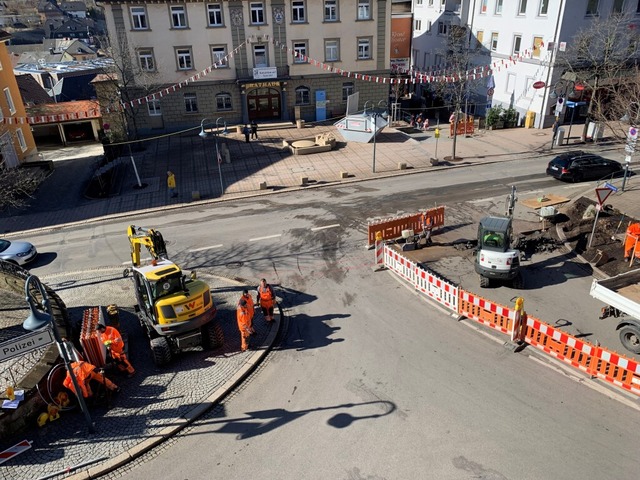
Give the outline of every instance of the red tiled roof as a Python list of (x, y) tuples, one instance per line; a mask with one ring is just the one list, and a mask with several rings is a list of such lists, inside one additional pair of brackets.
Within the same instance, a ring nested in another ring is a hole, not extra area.
[(98, 102), (90, 100), (77, 100), (77, 101), (53, 103), (30, 106), (26, 107), (27, 117), (36, 116), (67, 115), (72, 119), (73, 117), (82, 118), (100, 118), (101, 114)]

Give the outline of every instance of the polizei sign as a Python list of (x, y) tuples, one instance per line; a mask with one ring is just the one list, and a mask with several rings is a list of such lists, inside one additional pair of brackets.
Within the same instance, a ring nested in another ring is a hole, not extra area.
[(53, 343), (54, 340), (50, 329), (46, 329), (37, 332), (33, 332), (0, 344), (0, 363), (14, 357), (20, 356), (29, 352)]

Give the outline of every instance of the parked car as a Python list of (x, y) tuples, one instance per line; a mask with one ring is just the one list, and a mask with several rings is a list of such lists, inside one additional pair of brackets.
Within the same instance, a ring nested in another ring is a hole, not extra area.
[(37, 255), (37, 250), (31, 243), (18, 241), (11, 241), (3, 239), (0, 239), (0, 259), (12, 263), (22, 266), (35, 259)]
[(585, 180), (598, 180), (613, 176), (623, 170), (622, 166), (619, 162), (604, 158), (598, 155), (586, 153), (579, 151), (562, 153), (550, 161), (546, 170), (546, 174), (552, 176), (557, 179), (568, 181), (579, 182)]

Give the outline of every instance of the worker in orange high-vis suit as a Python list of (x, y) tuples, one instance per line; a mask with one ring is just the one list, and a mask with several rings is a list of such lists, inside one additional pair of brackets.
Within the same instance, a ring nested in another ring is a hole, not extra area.
[[(78, 361), (71, 363), (71, 366), (79, 387), (84, 398), (88, 398), (93, 396), (93, 392), (91, 388), (91, 382), (97, 382), (103, 385), (109, 390), (116, 392), (120, 392), (120, 388), (103, 375), (97, 371), (97, 367), (85, 361)], [(67, 371), (67, 375), (62, 384), (77, 395), (72, 382), (71, 377)]]
[(133, 376), (135, 370), (129, 361), (124, 351), (124, 343), (118, 330), (114, 327), (98, 324), (96, 328), (99, 334), (101, 340), (109, 350), (112, 358), (116, 363), (119, 370), (127, 372), (129, 376)]
[(274, 320), (273, 313), (274, 312), (275, 296), (273, 289), (267, 282), (266, 279), (262, 278), (260, 284), (257, 289), (257, 296), (256, 303), (260, 305), (264, 316), (267, 322), (271, 322)]
[(252, 320), (253, 312), (249, 312), (249, 307), (245, 299), (240, 299), (237, 309), (237, 322), (241, 338), (241, 351), (245, 352), (248, 348), (248, 340), (251, 334), (252, 326)]
[(252, 334), (256, 333), (253, 327), (253, 320), (255, 309), (255, 305), (253, 299), (249, 293), (248, 289), (244, 289), (242, 295), (239, 300), (238, 303), (238, 307), (240, 304), (240, 300), (245, 300), (247, 304), (248, 310), (251, 317), (251, 334)]
[(431, 237), (433, 226), (432, 219), (428, 216), (426, 212), (423, 212), (421, 219), (421, 226), (423, 230), (423, 235), (425, 239), (425, 242), (427, 245), (431, 243)]

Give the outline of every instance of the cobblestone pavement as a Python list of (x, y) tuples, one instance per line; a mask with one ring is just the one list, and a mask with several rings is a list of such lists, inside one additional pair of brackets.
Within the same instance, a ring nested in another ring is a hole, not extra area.
[(230, 380), (238, 381), (240, 373), (250, 371), (257, 358), (266, 354), (278, 327), (267, 325), (260, 311), (256, 312), (255, 326), (258, 333), (252, 341), (255, 350), (240, 353), (240, 342), (235, 319), (235, 306), (244, 284), (200, 271), (199, 276), (210, 284), (218, 310), (217, 317), (224, 330), (225, 344), (222, 349), (207, 353), (198, 348), (181, 354), (169, 365), (161, 369), (153, 365), (147, 339), (131, 307), (135, 298), (130, 278), (122, 278), (122, 266), (90, 271), (44, 276), (40, 279), (56, 291), (66, 304), (72, 319), (81, 319), (84, 308), (111, 303), (119, 304), (122, 332), (128, 336), (130, 358), (137, 372), (132, 378), (126, 378), (118, 373), (112, 373), (109, 377), (123, 389), (110, 400), (110, 405), (102, 404), (89, 406), (91, 415), (96, 425), (96, 432), (90, 435), (83, 415), (77, 410), (62, 413), (59, 420), (12, 439), (1, 439), (0, 451), (26, 438), (33, 441), (33, 447), (0, 467), (0, 479), (22, 479), (42, 477), (82, 463), (102, 460), (86, 468), (106, 469), (111, 465), (130, 459), (130, 450), (139, 447), (140, 443), (157, 441), (185, 424), (185, 420), (210, 405), (209, 403), (228, 388)]

